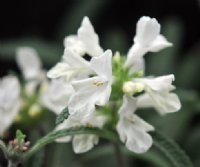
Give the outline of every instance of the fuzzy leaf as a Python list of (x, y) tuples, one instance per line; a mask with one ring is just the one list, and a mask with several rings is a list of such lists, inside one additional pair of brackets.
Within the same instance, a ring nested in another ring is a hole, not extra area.
[(66, 108), (68, 107), (64, 108), (62, 112), (57, 116), (56, 121), (56, 125), (61, 124), (64, 120), (68, 118), (69, 114), (68, 108)]

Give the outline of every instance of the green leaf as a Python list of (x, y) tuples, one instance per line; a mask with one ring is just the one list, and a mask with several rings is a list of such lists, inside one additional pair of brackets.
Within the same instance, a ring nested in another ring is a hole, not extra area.
[(56, 121), (56, 125), (61, 124), (63, 121), (64, 123), (64, 120), (68, 118), (69, 114), (68, 108), (66, 108), (68, 107), (64, 108), (62, 112), (57, 116)]
[(22, 131), (21, 130), (17, 130), (16, 133), (16, 138), (19, 142), (20, 141), (24, 139), (25, 139), (26, 135), (22, 133)]
[(118, 136), (116, 136), (116, 134), (110, 131), (104, 129), (94, 128), (84, 127), (80, 126), (82, 127), (74, 127), (66, 129), (55, 131), (53, 131), (48, 134), (39, 140), (37, 142), (29, 151), (29, 152), (25, 154), (23, 158), (26, 160), (27, 158), (31, 157), (34, 153), (38, 151), (42, 148), (48, 144), (52, 143), (53, 142), (57, 139), (66, 136), (71, 136), (79, 134), (94, 134), (107, 139), (115, 142), (119, 142)]
[(190, 160), (189, 158), (173, 140), (167, 137), (161, 133), (159, 132), (156, 132), (152, 133), (154, 144), (154, 146), (167, 158), (171, 165), (170, 167), (193, 167), (193, 165)]

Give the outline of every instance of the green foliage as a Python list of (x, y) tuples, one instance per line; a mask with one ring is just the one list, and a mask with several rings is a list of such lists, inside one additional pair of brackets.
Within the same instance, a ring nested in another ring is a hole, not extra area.
[(61, 124), (63, 121), (64, 123), (64, 120), (68, 118), (69, 114), (68, 108), (66, 108), (68, 107), (64, 108), (62, 112), (57, 116), (56, 121), (56, 125)]
[(167, 158), (170, 163), (172, 167), (193, 167), (193, 166), (189, 158), (180, 148), (173, 140), (158, 132), (154, 132), (156, 133), (152, 133), (152, 134), (154, 141), (154, 145), (160, 152), (161, 153)]
[(24, 140), (26, 136), (27, 135), (23, 134), (21, 130), (17, 130), (16, 133), (16, 139), (19, 141)]

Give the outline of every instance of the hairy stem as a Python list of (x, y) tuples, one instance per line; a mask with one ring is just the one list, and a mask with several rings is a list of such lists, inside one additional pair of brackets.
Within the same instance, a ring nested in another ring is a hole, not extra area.
[(7, 158), (7, 150), (6, 146), (3, 141), (0, 140), (0, 148), (4, 154), (5, 158)]
[(119, 143), (113, 143), (115, 155), (117, 160), (118, 164), (119, 167), (127, 167), (128, 166), (124, 155), (123, 154), (118, 144)]
[(48, 144), (52, 143), (53, 142), (57, 139), (66, 136), (71, 136), (79, 134), (95, 134), (103, 138), (108, 139), (114, 142), (118, 142), (118, 138), (115, 133), (105, 130), (103, 130), (96, 128), (77, 127), (76, 127), (73, 128), (60, 130), (59, 131), (55, 131), (51, 132), (39, 140), (24, 156), (23, 159), (26, 160), (42, 148)]
[(17, 163), (15, 163), (10, 160), (8, 162), (8, 167), (17, 167), (18, 166)]

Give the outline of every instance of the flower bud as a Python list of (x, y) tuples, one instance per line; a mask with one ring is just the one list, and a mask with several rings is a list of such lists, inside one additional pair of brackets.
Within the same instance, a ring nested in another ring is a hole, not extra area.
[(124, 83), (123, 86), (123, 92), (128, 95), (131, 96), (137, 93), (139, 93), (143, 91), (144, 89), (144, 85), (140, 83), (135, 83), (131, 81), (128, 81)]

